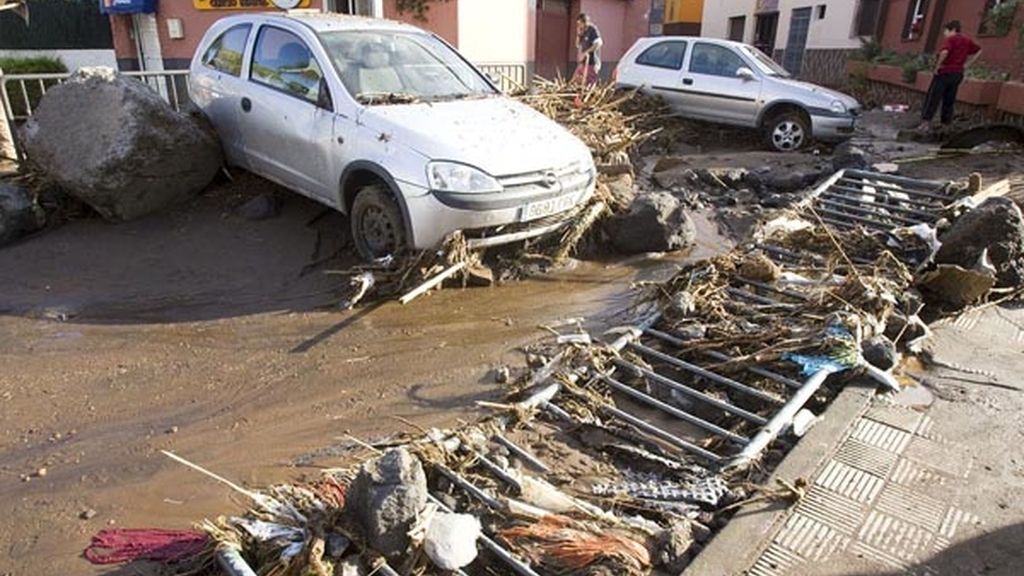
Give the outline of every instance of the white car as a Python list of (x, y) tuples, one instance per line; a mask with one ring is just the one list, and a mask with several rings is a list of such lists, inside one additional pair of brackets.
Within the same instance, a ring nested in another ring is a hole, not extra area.
[(595, 191), (596, 169), (588, 147), (562, 127), (528, 106), (503, 96), (493, 83), (440, 38), (412, 26), (383, 20), (311, 14), (249, 14), (222, 18), (207, 31), (191, 64), (191, 98), (208, 116), (222, 140), (228, 163), (251, 171), (349, 215), (354, 244), (365, 259), (376, 259), (407, 248), (434, 249), (453, 231), (464, 231), (472, 248), (493, 245), (544, 235), (563, 227)]
[(862, 109), (856, 99), (836, 91), (790, 78), (789, 73), (755, 47), (746, 44), (711, 38), (666, 36), (639, 39), (622, 58), (615, 72), (616, 83), (623, 87), (637, 87), (663, 97), (678, 115), (689, 118), (762, 130), (770, 149), (783, 152), (798, 150), (813, 138), (821, 140), (842, 140), (852, 137)]

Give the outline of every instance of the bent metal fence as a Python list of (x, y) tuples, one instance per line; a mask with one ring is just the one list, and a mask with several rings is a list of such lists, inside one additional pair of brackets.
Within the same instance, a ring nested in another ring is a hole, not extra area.
[[(48, 89), (65, 82), (72, 74), (69, 73), (5, 74), (0, 69), (0, 102), (4, 108), (0, 120), (5, 119), (10, 125), (16, 151), (21, 160), (21, 151), (17, 142), (15, 125), (28, 119), (31, 115)], [(158, 93), (176, 110), (180, 111), (188, 100), (189, 70), (168, 70), (166, 71), (131, 71), (119, 72), (123, 76), (137, 78)], [(481, 72), (488, 75), (503, 92), (512, 92), (525, 88), (529, 81), (528, 69), (524, 64), (492, 64), (477, 65)]]

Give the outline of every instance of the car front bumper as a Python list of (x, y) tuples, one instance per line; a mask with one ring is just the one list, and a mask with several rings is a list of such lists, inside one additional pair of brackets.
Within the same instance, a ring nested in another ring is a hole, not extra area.
[[(589, 175), (583, 186), (559, 193), (544, 191), (529, 193), (510, 191), (495, 194), (455, 195), (434, 192), (406, 183), (399, 183), (409, 219), (411, 246), (416, 249), (436, 249), (448, 235), (456, 231), (464, 231), (471, 249), (514, 242), (551, 233), (565, 225), (593, 195), (596, 183), (595, 175)], [(527, 212), (531, 206), (543, 206), (545, 202), (557, 209), (549, 214), (541, 212), (535, 217)]]
[(833, 115), (825, 116), (811, 114), (813, 138), (824, 141), (848, 139), (853, 136), (859, 117), (851, 115)]

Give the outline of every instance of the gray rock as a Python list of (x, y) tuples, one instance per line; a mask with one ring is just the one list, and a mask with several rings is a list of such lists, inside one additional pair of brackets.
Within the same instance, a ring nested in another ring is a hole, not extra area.
[(807, 188), (813, 185), (821, 176), (821, 172), (817, 170), (788, 170), (774, 172), (767, 176), (765, 182), (766, 186), (775, 192), (789, 193), (799, 191)]
[(7, 183), (0, 182), (0, 247), (40, 228), (45, 224), (45, 215), (31, 192), (19, 186)]
[(987, 249), (989, 259), (996, 269), (996, 288), (1003, 288), (1024, 285), (1024, 217), (1019, 207), (1009, 198), (990, 198), (973, 210), (960, 217), (940, 239), (942, 246), (934, 258), (938, 264), (954, 264), (966, 269), (975, 268), (983, 251)]
[(700, 183), (700, 178), (694, 170), (684, 165), (654, 173), (653, 177), (658, 186), (664, 189), (670, 189), (684, 187), (689, 187), (696, 183)]
[(690, 562), (690, 550), (694, 542), (693, 525), (687, 521), (679, 521), (655, 536), (655, 554), (653, 558), (655, 564), (669, 574), (681, 574)]
[(615, 205), (613, 208), (620, 207), (628, 207), (635, 200), (636, 194), (636, 188), (633, 175), (626, 173), (611, 177), (605, 180), (606, 185)]
[(862, 347), (862, 352), (865, 360), (874, 366), (882, 370), (888, 370), (896, 366), (898, 358), (898, 353), (895, 344), (888, 338), (884, 336), (876, 336), (866, 340)]
[(364, 464), (348, 492), (346, 511), (361, 529), (368, 545), (390, 561), (396, 562), (402, 559), (410, 545), (409, 532), (414, 522), (425, 507), (427, 500), (426, 478), (420, 461), (407, 450), (401, 448), (390, 450), (382, 456)]
[(832, 167), (835, 172), (844, 169), (852, 169), (863, 170), (868, 168), (870, 164), (867, 152), (848, 141), (840, 144), (835, 148), (832, 160)]
[(277, 217), (281, 211), (281, 201), (277, 196), (269, 192), (264, 192), (254, 197), (243, 204), (236, 210), (237, 215), (249, 221), (258, 221)]
[(693, 223), (686, 213), (678, 200), (669, 193), (657, 192), (638, 196), (627, 213), (617, 215), (607, 221), (606, 230), (614, 248), (624, 254), (671, 251), (689, 247), (695, 243), (696, 231)]
[(22, 142), (32, 163), (70, 194), (89, 205), (109, 220), (130, 220), (186, 199), (201, 191), (214, 177), (223, 163), (220, 144), (205, 125), (195, 118), (174, 111), (160, 96), (139, 81), (115, 75), (111, 69), (80, 69), (65, 83), (50, 89), (22, 131)]

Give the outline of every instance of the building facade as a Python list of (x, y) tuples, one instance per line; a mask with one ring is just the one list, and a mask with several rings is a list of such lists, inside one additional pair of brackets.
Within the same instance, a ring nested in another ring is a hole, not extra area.
[(981, 62), (988, 67), (1005, 72), (1018, 80), (1024, 73), (1024, 37), (1021, 32), (1024, 25), (1024, 1), (1010, 0), (887, 0), (884, 4), (879, 39), (884, 48), (903, 53), (934, 53), (941, 44), (944, 25), (951, 20), (958, 20), (962, 23), (964, 32), (974, 38), (982, 46)]
[[(705, 0), (664, 0), (663, 27), (663, 35), (677, 35), (698, 36), (702, 35), (702, 24)], [(711, 0), (712, 4), (718, 0)]]
[(750, 43), (773, 57), (795, 76), (826, 85), (842, 85), (846, 80), (846, 63), (850, 55), (861, 47), (863, 40), (875, 37), (878, 32), (884, 0), (717, 0), (705, 3), (702, 21), (703, 35)]

